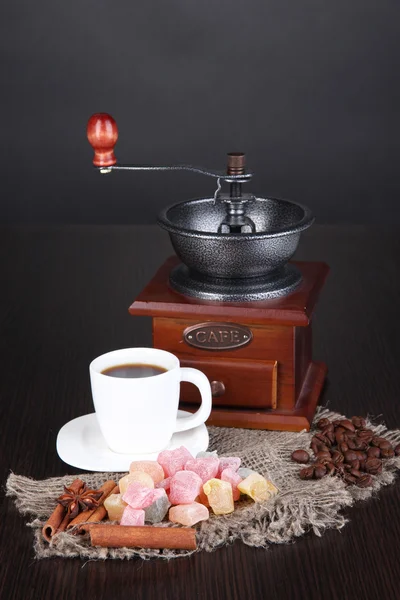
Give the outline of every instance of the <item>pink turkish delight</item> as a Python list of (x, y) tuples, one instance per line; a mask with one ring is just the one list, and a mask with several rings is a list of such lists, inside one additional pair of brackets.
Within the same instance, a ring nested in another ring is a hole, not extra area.
[(205, 458), (199, 458), (188, 460), (185, 465), (185, 470), (189, 470), (198, 474), (204, 483), (209, 480), (216, 477), (218, 472), (219, 466), (219, 459), (215, 457), (209, 457)]
[(171, 477), (179, 471), (183, 470), (185, 465), (187, 461), (193, 459), (193, 458), (189, 451), (183, 446), (182, 446), (173, 450), (165, 450), (161, 452), (158, 456), (157, 461), (160, 464), (164, 471), (165, 477)]
[(169, 478), (164, 479), (156, 484), (155, 483), (155, 488), (161, 488), (167, 491), (169, 490), (170, 486), (171, 477), (167, 477)]
[(135, 481), (130, 484), (125, 492), (122, 497), (123, 501), (127, 503), (131, 508), (136, 509), (142, 509), (150, 505), (154, 500), (154, 494), (156, 490), (146, 487), (142, 485), (138, 482)]
[(128, 505), (124, 510), (120, 523), (120, 525), (125, 526), (144, 526), (145, 522), (145, 511), (141, 509), (135, 509)]
[(230, 468), (226, 468), (221, 474), (221, 480), (226, 481), (230, 483), (232, 487), (233, 500), (235, 501), (239, 500), (241, 493), (237, 486), (242, 481), (242, 477), (239, 476), (237, 472)]
[(172, 504), (189, 504), (193, 503), (202, 488), (203, 483), (200, 477), (196, 473), (189, 471), (178, 471), (171, 479), (169, 499)]
[(241, 462), (241, 459), (237, 457), (223, 457), (218, 460), (220, 460), (218, 472), (217, 477), (220, 477), (222, 472), (226, 469), (229, 468), (233, 470), (233, 471), (237, 471), (240, 466)]
[(185, 526), (191, 526), (201, 521), (209, 519), (209, 511), (204, 505), (194, 502), (190, 504), (178, 505), (170, 508), (169, 513), (169, 519), (171, 522), (178, 523)]
[(133, 461), (130, 466), (130, 473), (141, 471), (147, 473), (153, 480), (155, 484), (156, 484), (163, 480), (165, 476), (162, 466), (156, 461), (144, 460), (142, 461)]

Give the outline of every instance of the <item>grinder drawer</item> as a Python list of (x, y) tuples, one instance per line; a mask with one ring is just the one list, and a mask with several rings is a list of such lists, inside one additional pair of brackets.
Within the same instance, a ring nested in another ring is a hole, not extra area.
[[(230, 406), (252, 408), (276, 408), (277, 394), (277, 361), (261, 361), (204, 357), (193, 360), (182, 356), (180, 362), (182, 367), (191, 367), (201, 370), (209, 379), (213, 395), (213, 406)], [(200, 393), (194, 385), (185, 382), (181, 384), (181, 402), (193, 404), (200, 404)]]

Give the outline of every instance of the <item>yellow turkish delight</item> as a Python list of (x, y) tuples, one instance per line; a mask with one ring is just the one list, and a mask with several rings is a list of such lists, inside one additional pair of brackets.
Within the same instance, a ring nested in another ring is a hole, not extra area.
[(212, 478), (203, 485), (203, 490), (215, 515), (224, 514), (228, 514), (234, 512), (234, 505), (232, 487), (229, 482), (214, 478)]
[(127, 490), (130, 484), (136, 481), (145, 487), (154, 488), (154, 481), (148, 473), (140, 471), (136, 471), (126, 475), (120, 479), (118, 485), (119, 485), (120, 493), (123, 495)]
[(128, 506), (127, 503), (122, 500), (122, 494), (112, 494), (106, 498), (104, 502), (104, 506), (108, 513), (108, 518), (112, 521), (120, 521), (125, 508)]
[(278, 489), (273, 484), (258, 473), (252, 473), (237, 485), (240, 492), (249, 496), (256, 502), (262, 502), (267, 500), (278, 493)]

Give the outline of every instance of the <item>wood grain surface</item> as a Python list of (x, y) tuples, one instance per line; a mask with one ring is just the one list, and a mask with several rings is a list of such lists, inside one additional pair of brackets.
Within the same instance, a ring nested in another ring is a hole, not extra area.
[[(128, 306), (172, 250), (166, 235), (155, 227), (32, 226), (0, 229), (0, 346), (1, 366), (0, 389), (0, 476), (2, 491), (9, 472), (40, 478), (79, 472), (60, 461), (54, 448), (58, 431), (68, 420), (93, 411), (89, 387), (88, 364), (94, 357), (109, 350), (130, 346), (152, 345), (150, 318), (129, 316)], [(0, 494), (0, 598), (33, 600), (110, 599), (135, 598), (149, 600), (325, 599), (399, 600), (400, 482), (396, 482), (371, 500), (345, 511), (350, 521), (342, 531), (329, 531), (319, 539), (310, 532), (291, 545), (271, 546), (268, 550), (250, 548), (238, 542), (210, 554), (200, 553), (186, 559), (135, 561), (34, 560), (32, 533), (9, 499)], [(400, 309), (400, 230), (315, 225), (303, 236), (296, 259), (326, 261), (332, 269), (319, 301), (313, 327), (315, 357), (328, 364), (330, 376), (321, 402), (347, 414), (375, 415), (390, 427), (400, 427)]]

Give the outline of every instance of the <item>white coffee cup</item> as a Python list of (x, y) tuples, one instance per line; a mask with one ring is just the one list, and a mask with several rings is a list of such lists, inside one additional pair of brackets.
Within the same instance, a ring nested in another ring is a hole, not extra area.
[[(93, 401), (100, 429), (110, 449), (117, 453), (135, 454), (157, 452), (166, 448), (174, 433), (191, 429), (205, 422), (210, 415), (212, 403), (211, 389), (207, 377), (197, 369), (180, 367), (179, 359), (174, 355), (166, 351), (152, 348), (129, 348), (109, 352), (93, 360), (89, 366)], [(181, 381), (191, 382), (199, 388), (202, 400), (200, 408), (192, 416), (177, 418)], [(101, 372), (110, 368), (127, 364), (154, 365), (167, 370), (159, 374), (146, 377), (133, 378), (113, 377)]]

